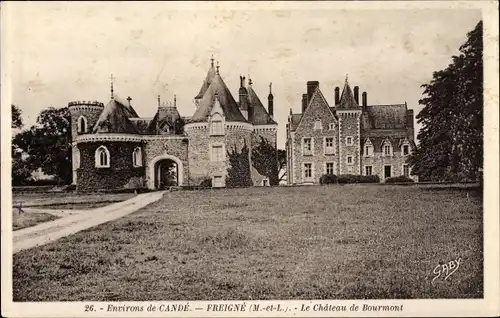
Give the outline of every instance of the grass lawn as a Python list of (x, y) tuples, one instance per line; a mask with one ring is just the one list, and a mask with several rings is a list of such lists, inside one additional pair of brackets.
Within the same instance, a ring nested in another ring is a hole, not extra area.
[[(263, 188), (167, 192), (163, 199), (127, 217), (92, 228), (41, 247), (14, 254), (13, 279), (14, 301), (103, 301), (253, 299), (474, 298), (483, 298), (483, 254), (482, 197), (466, 190), (420, 188), (415, 186), (339, 185), (333, 186)], [(446, 263), (459, 257), (461, 261), (458, 270), (446, 280), (442, 277), (431, 283), (437, 265)]]
[(29, 227), (34, 226), (40, 223), (51, 221), (60, 218), (51, 214), (43, 213), (33, 213), (27, 212), (19, 214), (16, 209), (13, 213), (12, 217), (13, 231), (18, 230)]
[(43, 208), (85, 209), (89, 209), (107, 205), (116, 202), (127, 200), (135, 196), (133, 193), (120, 193), (116, 194), (110, 193), (95, 193), (83, 194), (68, 192), (54, 192), (52, 193), (13, 193), (13, 197), (12, 199), (15, 205), (22, 201), (22, 206), (28, 207), (29, 206)]

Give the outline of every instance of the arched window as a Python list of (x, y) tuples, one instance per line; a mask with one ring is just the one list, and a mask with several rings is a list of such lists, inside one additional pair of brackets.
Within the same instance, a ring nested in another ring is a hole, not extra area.
[(217, 113), (212, 116), (210, 126), (211, 124), (211, 131), (210, 129), (211, 135), (224, 135), (224, 122), (222, 116), (219, 114)]
[(85, 117), (84, 116), (80, 116), (78, 119), (78, 132), (81, 133), (86, 133), (87, 131), (87, 121)]
[(103, 146), (101, 146), (96, 150), (95, 155), (95, 166), (98, 168), (105, 168), (110, 167), (110, 156), (109, 152), (107, 148)]
[(139, 147), (138, 147), (134, 149), (133, 154), (133, 166), (136, 167), (141, 167), (142, 165), (142, 149)]

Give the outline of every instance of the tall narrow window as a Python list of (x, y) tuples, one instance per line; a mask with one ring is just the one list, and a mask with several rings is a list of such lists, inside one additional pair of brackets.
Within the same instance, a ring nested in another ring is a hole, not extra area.
[(224, 135), (224, 124), (222, 116), (221, 116), (217, 113), (215, 114), (214, 114), (211, 120), (211, 127), (210, 131), (211, 135)]
[(133, 166), (136, 167), (141, 167), (142, 165), (142, 151), (140, 147), (138, 147), (134, 149), (133, 154)]
[(310, 138), (304, 138), (303, 141), (303, 154), (306, 155), (312, 155), (312, 139)]
[(365, 156), (367, 156), (368, 157), (373, 155), (373, 146), (369, 145), (366, 145), (365, 148)]
[(212, 161), (217, 162), (222, 162), (224, 158), (223, 151), (223, 146), (221, 145), (215, 145), (213, 146), (212, 147)]
[(372, 166), (365, 166), (365, 175), (368, 176), (372, 175)]
[(387, 144), (385, 146), (384, 144), (383, 150), (384, 156), (392, 156), (392, 146)]
[(404, 166), (403, 164), (403, 174), (405, 177), (409, 177), (410, 176), (409, 169), (409, 165), (405, 164)]
[(353, 157), (351, 156), (347, 156), (347, 164), (352, 164), (353, 162)]
[(353, 143), (353, 138), (351, 136), (347, 136), (349, 137), (346, 137), (346, 145), (352, 145)]
[(409, 145), (405, 145), (407, 144), (403, 145), (403, 151), (402, 151), (404, 156), (410, 155), (409, 154)]
[(109, 152), (107, 148), (103, 146), (101, 146), (96, 150), (95, 155), (95, 166), (98, 168), (105, 168), (110, 167), (110, 156)]
[(80, 116), (78, 120), (78, 132), (81, 133), (86, 133), (87, 129), (87, 121), (85, 117), (84, 116)]
[(325, 154), (332, 154), (334, 153), (333, 138), (334, 137), (326, 137), (325, 140)]
[(311, 179), (312, 177), (312, 164), (310, 163), (304, 163), (304, 178), (307, 179)]
[(333, 175), (334, 173), (334, 163), (332, 162), (327, 162), (326, 165), (326, 174), (328, 174)]

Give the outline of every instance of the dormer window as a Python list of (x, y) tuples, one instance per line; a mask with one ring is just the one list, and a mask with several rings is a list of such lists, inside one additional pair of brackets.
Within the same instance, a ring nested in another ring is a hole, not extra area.
[(78, 133), (86, 133), (87, 131), (87, 121), (85, 117), (84, 116), (80, 116), (78, 119), (77, 125), (78, 127)]
[(407, 143), (402, 145), (402, 149), (401, 151), (403, 156), (407, 156), (410, 155), (410, 145)]
[(389, 141), (386, 141), (382, 146), (382, 150), (383, 156), (388, 157), (392, 156), (393, 154), (393, 150), (392, 146)]
[(133, 159), (133, 166), (136, 167), (141, 167), (142, 165), (142, 149), (139, 147), (138, 147), (134, 149), (133, 154), (132, 161)]
[(109, 168), (110, 166), (110, 154), (108, 150), (105, 146), (101, 146), (96, 150), (95, 155), (95, 167), (98, 168)]
[(365, 144), (364, 147), (364, 153), (365, 157), (368, 157), (373, 156), (373, 146), (370, 140), (368, 139)]
[(222, 116), (218, 114), (214, 114), (212, 117), (210, 125), (211, 127), (211, 135), (224, 135), (224, 122)]

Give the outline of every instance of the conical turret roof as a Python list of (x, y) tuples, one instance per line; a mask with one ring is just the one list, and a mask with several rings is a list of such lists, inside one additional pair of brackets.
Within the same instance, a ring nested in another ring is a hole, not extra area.
[(347, 77), (346, 76), (345, 84), (341, 95), (340, 100), (338, 107), (339, 108), (358, 108), (359, 106), (356, 102), (352, 91), (349, 85)]
[(210, 84), (199, 102), (199, 105), (192, 118), (191, 122), (202, 122), (207, 121), (207, 118), (210, 114), (215, 102), (215, 95), (217, 94), (219, 102), (222, 108), (227, 121), (236, 121), (247, 122), (246, 120), (240, 111), (237, 103), (221, 77), (220, 74), (215, 74)]
[(213, 79), (216, 74), (216, 71), (213, 62), (213, 58), (212, 61), (211, 66), (208, 71), (205, 79), (203, 82), (199, 92), (196, 96), (195, 99), (201, 99), (204, 95)]
[(104, 108), (97, 121), (96, 125), (94, 126), (93, 133), (137, 133), (135, 126), (130, 122), (129, 118), (138, 117), (137, 113), (135, 111), (131, 106), (127, 106), (115, 99), (111, 99), (107, 105)]
[(277, 124), (271, 117), (263, 105), (261, 101), (251, 85), (247, 87), (248, 94), (249, 108), (249, 120), (252, 124), (257, 125), (266, 125)]

